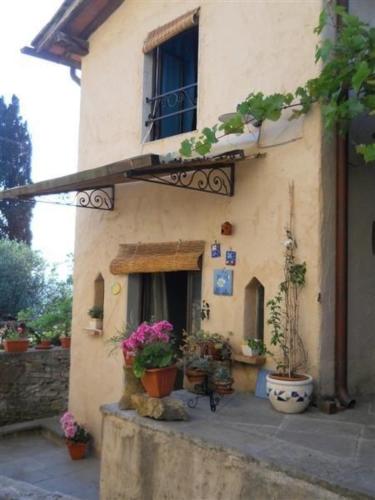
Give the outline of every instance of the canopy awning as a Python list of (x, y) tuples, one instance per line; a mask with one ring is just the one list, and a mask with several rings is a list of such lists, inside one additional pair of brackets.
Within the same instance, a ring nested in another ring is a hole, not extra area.
[(91, 169), (78, 172), (68, 175), (27, 185), (11, 188), (0, 192), (0, 200), (11, 199), (23, 199), (38, 196), (64, 193), (76, 191), (83, 191), (112, 186), (116, 184), (133, 181), (126, 177), (126, 172), (150, 167), (159, 163), (159, 159), (158, 155), (149, 154), (127, 159), (107, 165)]
[(120, 245), (119, 252), (116, 258), (111, 262), (110, 267), (111, 273), (117, 275), (121, 274), (144, 273), (169, 272), (174, 271), (186, 271), (199, 270), (201, 267), (201, 258), (204, 251), (205, 241), (174, 241), (176, 242), (127, 244)]
[(92, 169), (81, 171), (70, 175), (12, 188), (0, 192), (0, 200), (25, 200), (39, 196), (76, 192), (76, 203), (66, 203), (85, 208), (93, 208), (105, 210), (113, 210), (115, 193), (114, 186), (119, 184), (143, 181), (219, 195), (228, 196), (234, 196), (234, 169), (237, 162), (245, 159), (247, 160), (265, 156), (259, 153), (245, 157), (242, 150), (235, 150), (213, 158), (199, 158), (191, 160), (177, 160), (170, 162), (162, 162), (157, 154), (149, 154), (135, 157)]

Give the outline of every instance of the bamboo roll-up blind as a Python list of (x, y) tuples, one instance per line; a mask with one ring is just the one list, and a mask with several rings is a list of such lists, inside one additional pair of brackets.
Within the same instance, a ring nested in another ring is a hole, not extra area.
[(157, 28), (149, 33), (144, 43), (143, 50), (144, 54), (151, 52), (155, 48), (161, 44), (165, 42), (171, 38), (184, 31), (197, 25), (199, 20), (199, 8), (198, 8), (191, 11), (162, 26)]
[(201, 257), (204, 251), (204, 241), (178, 241), (176, 242), (137, 244), (128, 244), (120, 245), (119, 252), (116, 258), (110, 263), (110, 270), (112, 274), (151, 273), (159, 272), (182, 271), (199, 270), (201, 267)]

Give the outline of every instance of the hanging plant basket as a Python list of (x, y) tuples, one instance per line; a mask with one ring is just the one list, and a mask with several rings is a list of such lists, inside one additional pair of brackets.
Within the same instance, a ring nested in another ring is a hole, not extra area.
[(162, 398), (168, 396), (173, 390), (177, 374), (177, 369), (176, 365), (174, 365), (164, 368), (160, 368), (150, 369), (146, 370), (145, 373), (141, 379), (141, 381), (147, 393), (151, 397)]

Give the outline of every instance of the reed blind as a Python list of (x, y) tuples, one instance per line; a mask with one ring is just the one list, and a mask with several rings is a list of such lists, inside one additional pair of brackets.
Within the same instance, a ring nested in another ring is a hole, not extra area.
[(112, 274), (153, 273), (160, 272), (201, 270), (201, 257), (204, 251), (205, 241), (175, 241), (177, 242), (128, 244), (120, 245), (118, 256), (110, 263), (110, 270)]
[(189, 11), (189, 12), (164, 25), (157, 28), (149, 33), (144, 43), (143, 52), (146, 54), (150, 52), (155, 48), (168, 40), (173, 37), (184, 31), (197, 25), (199, 21), (199, 8)]

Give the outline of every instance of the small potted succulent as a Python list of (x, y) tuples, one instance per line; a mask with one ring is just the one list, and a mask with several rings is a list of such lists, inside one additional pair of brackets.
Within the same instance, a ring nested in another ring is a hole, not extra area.
[(207, 358), (197, 357), (199, 356), (194, 356), (185, 360), (185, 374), (189, 382), (196, 384), (202, 384), (206, 376), (209, 371), (209, 362)]
[(90, 328), (94, 330), (101, 330), (103, 326), (103, 308), (99, 306), (95, 305), (93, 307), (89, 309), (88, 314), (91, 318), (90, 323)]
[(73, 414), (69, 412), (65, 412), (60, 419), (60, 423), (63, 430), (67, 446), (70, 456), (72, 460), (77, 460), (85, 458), (88, 443), (90, 439), (90, 435), (85, 428), (77, 423), (74, 418)]
[(127, 339), (123, 341), (123, 349), (132, 354), (134, 359), (133, 364), (133, 371), (136, 377), (140, 379), (146, 391), (150, 397), (154, 397), (161, 398), (169, 395), (173, 391), (177, 373), (177, 367), (175, 363), (175, 353), (171, 335), (173, 327), (168, 321), (160, 321), (153, 323), (142, 323)]
[(213, 379), (215, 390), (219, 395), (225, 395), (232, 394), (234, 391), (232, 385), (234, 381), (232, 377), (228, 368), (221, 366), (214, 372)]
[(2, 336), (3, 340), (4, 350), (10, 353), (18, 353), (27, 351), (29, 344), (29, 340), (23, 333), (19, 328), (15, 329), (12, 327), (7, 327)]

